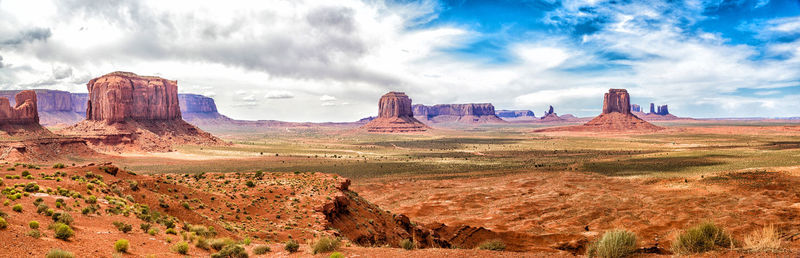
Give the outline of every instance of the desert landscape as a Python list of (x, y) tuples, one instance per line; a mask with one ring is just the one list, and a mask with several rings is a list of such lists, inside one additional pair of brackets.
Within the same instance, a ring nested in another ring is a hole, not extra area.
[(272, 257), (800, 257), (800, 1), (770, 1), (488, 1), (394, 0), (290, 1), (32, 1), (0, 0), (0, 257), (202, 257), (225, 258)]

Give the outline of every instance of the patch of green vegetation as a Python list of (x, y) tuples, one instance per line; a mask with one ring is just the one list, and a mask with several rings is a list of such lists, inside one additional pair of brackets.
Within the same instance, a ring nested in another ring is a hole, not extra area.
[(587, 249), (587, 257), (616, 258), (627, 257), (633, 255), (636, 250), (636, 246), (637, 238), (635, 234), (626, 230), (614, 230), (610, 231), (607, 231), (601, 238), (589, 245)]
[(502, 240), (498, 239), (494, 239), (492, 240), (488, 240), (479, 244), (477, 248), (481, 250), (502, 251), (504, 251), (506, 247), (505, 243)]
[(711, 222), (704, 222), (688, 229), (684, 232), (677, 236), (672, 245), (672, 251), (678, 254), (688, 254), (701, 253), (717, 249), (718, 248), (733, 248), (733, 238), (720, 227)]
[(72, 253), (61, 249), (55, 248), (54, 249), (50, 249), (46, 255), (46, 258), (73, 258), (76, 256)]

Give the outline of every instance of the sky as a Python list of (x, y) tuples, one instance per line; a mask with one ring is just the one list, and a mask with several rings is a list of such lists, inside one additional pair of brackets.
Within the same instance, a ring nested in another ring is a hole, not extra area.
[(179, 92), (202, 94), (214, 98), (221, 113), (236, 119), (298, 121), (352, 121), (377, 114), (378, 97), (390, 91), (405, 91), (415, 104), (492, 103), (496, 109), (527, 109), (539, 116), (551, 104), (557, 113), (591, 117), (601, 112), (603, 95), (610, 88), (627, 88), (632, 102), (648, 108), (649, 103), (668, 104), (670, 112), (681, 117), (781, 117), (800, 116), (800, 0), (611, 0), (506, 0), (480, 1), (334, 0), (201, 1), (121, 0), (99, 1), (63, 0), (0, 0), (0, 89), (53, 89), (85, 93), (88, 80), (117, 70), (178, 80)]

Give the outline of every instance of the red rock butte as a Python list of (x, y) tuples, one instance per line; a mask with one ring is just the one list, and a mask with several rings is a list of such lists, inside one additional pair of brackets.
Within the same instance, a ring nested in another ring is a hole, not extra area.
[(35, 92), (31, 90), (26, 90), (15, 94), (15, 106), (12, 107), (8, 98), (0, 97), (0, 124), (33, 124), (38, 125), (39, 119), (37, 108), (37, 96)]
[(381, 97), (379, 101), (379, 116), (362, 127), (370, 132), (378, 132), (393, 133), (402, 132), (420, 132), (425, 131), (429, 128), (417, 119), (413, 117), (412, 101), (404, 92), (389, 92)]
[(89, 99), (87, 103), (86, 120), (106, 121), (110, 123), (123, 121), (127, 119), (142, 120), (166, 120), (181, 119), (181, 115), (177, 91), (177, 81), (169, 80), (157, 77), (141, 76), (128, 72), (113, 72), (91, 80), (87, 85), (89, 93)]
[(594, 130), (609, 131), (638, 131), (645, 130), (654, 131), (664, 129), (654, 125), (639, 118), (631, 113), (630, 101), (630, 97), (626, 89), (611, 89), (604, 95), (603, 113), (583, 125)]

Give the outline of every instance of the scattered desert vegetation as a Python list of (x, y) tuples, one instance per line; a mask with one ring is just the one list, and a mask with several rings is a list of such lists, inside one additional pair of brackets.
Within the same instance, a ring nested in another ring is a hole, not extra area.
[(633, 255), (636, 250), (637, 238), (635, 234), (626, 230), (612, 230), (604, 233), (601, 238), (591, 244), (587, 249), (587, 257), (615, 258), (626, 257)]
[(734, 242), (730, 235), (724, 231), (724, 229), (711, 222), (704, 222), (688, 229), (676, 237), (671, 248), (675, 253), (682, 254), (702, 253), (720, 248), (733, 248)]

